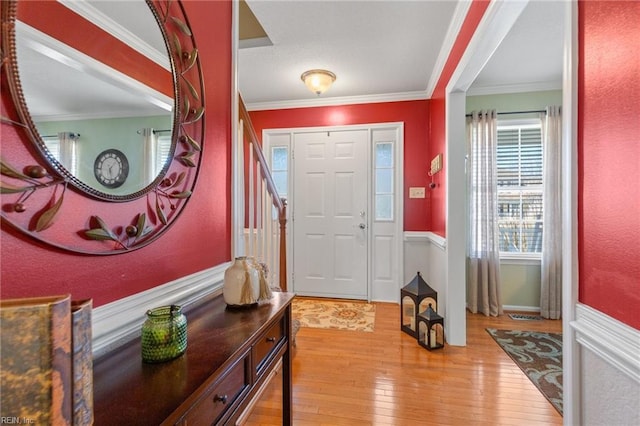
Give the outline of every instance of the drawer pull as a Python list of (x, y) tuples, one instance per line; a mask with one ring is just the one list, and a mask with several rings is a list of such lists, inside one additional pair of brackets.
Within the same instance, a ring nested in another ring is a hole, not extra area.
[(216, 394), (213, 399), (214, 403), (221, 402), (223, 405), (227, 403), (227, 400), (228, 398), (226, 394), (224, 395), (220, 395)]
[(276, 341), (276, 337), (267, 337), (266, 340), (267, 342), (271, 342), (272, 343)]

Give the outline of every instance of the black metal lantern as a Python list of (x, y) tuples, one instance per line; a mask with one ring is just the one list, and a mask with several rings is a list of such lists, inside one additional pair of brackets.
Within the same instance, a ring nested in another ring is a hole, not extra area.
[(418, 270), (417, 274), (406, 286), (401, 289), (401, 330), (407, 333), (413, 337), (418, 337), (416, 329), (418, 313), (426, 310), (429, 305), (437, 307), (437, 292), (426, 283)]
[(418, 334), (417, 339), (419, 344), (423, 347), (429, 350), (439, 349), (444, 347), (444, 318), (436, 313), (430, 303), (428, 308), (423, 312), (418, 315), (417, 322), (417, 326)]

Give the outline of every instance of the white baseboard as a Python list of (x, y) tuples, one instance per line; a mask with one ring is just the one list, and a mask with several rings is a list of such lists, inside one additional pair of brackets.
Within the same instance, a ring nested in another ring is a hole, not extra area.
[(93, 335), (92, 342), (94, 359), (114, 349), (139, 335), (141, 327), (146, 318), (145, 314), (147, 310), (155, 307), (176, 304), (184, 307), (205, 296), (215, 292), (221, 292), (225, 271), (231, 263), (229, 262), (193, 274), (113, 302), (94, 309), (92, 313), (92, 329)]
[(529, 312), (540, 313), (540, 307), (530, 306), (508, 305), (503, 305), (503, 310), (506, 311), (525, 312)]
[(640, 331), (629, 326), (597, 310), (582, 304), (576, 304), (576, 320), (571, 322), (571, 327), (576, 331), (576, 341), (600, 357), (608, 364), (614, 367), (640, 384)]

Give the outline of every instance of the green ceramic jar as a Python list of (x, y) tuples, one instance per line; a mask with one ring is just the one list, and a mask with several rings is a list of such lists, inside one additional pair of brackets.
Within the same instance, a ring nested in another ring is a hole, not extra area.
[(167, 361), (178, 357), (185, 352), (187, 345), (187, 322), (186, 318), (182, 312), (181, 307), (177, 305), (171, 305), (151, 309), (146, 312), (147, 317), (142, 327), (141, 339), (142, 355), (142, 361), (150, 363), (155, 363)]

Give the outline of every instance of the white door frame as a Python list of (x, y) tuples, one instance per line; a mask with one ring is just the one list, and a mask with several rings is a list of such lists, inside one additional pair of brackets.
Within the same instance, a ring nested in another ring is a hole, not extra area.
[[(368, 229), (367, 238), (368, 251), (367, 256), (368, 269), (367, 300), (397, 302), (403, 281), (403, 255), (404, 199), (403, 195), (404, 187), (404, 122), (398, 122), (354, 125), (329, 126), (271, 129), (264, 129), (262, 133), (263, 147), (268, 164), (270, 160), (270, 150), (272, 146), (285, 146), (283, 141), (288, 140), (289, 152), (289, 177), (293, 175), (296, 148), (292, 146), (295, 133), (324, 132), (354, 130), (368, 130), (367, 164), (368, 186), (367, 190), (369, 194), (368, 207), (369, 213), (366, 224)], [(373, 286), (374, 267), (372, 237), (374, 210), (372, 193), (373, 179), (372, 134), (377, 130), (390, 130), (391, 128), (396, 132), (395, 154), (394, 195), (395, 233), (394, 252), (397, 256), (396, 263), (396, 268), (393, 272), (394, 281), (393, 285), (379, 288)], [(293, 258), (293, 232), (288, 232), (287, 239), (287, 246), (288, 282), (294, 283)], [(293, 183), (290, 177), (288, 183), (288, 192), (290, 200), (288, 200), (288, 216), (287, 231), (293, 230), (295, 225), (291, 219), (295, 209), (295, 202), (292, 198), (293, 190)], [(272, 139), (276, 136), (280, 136), (280, 142), (272, 144)]]
[(446, 179), (447, 183), (446, 206), (447, 249), (446, 308), (448, 323), (446, 332), (448, 343), (455, 345), (466, 346), (466, 218), (464, 213), (466, 209), (466, 176), (465, 119), (466, 92), (486, 63), (507, 34), (525, 7), (527, 2), (491, 2), (478, 26), (446, 88), (446, 115)]
[[(446, 149), (448, 161), (447, 174), (447, 285), (447, 310), (449, 323), (453, 320), (454, 327), (448, 335), (448, 339), (453, 338), (457, 344), (466, 344), (465, 299), (454, 295), (465, 294), (463, 269), (458, 268), (466, 255), (464, 251), (465, 232), (457, 232), (465, 229), (465, 222), (455, 210), (463, 206), (466, 189), (460, 187), (465, 182), (464, 151), (458, 147), (461, 133), (464, 137), (466, 92), (526, 5), (529, 0), (521, 2), (491, 2), (485, 14), (446, 88)], [(564, 192), (563, 197), (563, 256), (563, 354), (564, 411), (563, 424), (568, 425), (580, 424), (580, 363), (579, 348), (572, 325), (576, 318), (575, 307), (578, 301), (577, 202), (577, 118), (578, 18), (577, 1), (568, 1), (565, 5), (564, 27), (563, 92), (563, 165), (562, 176)]]

